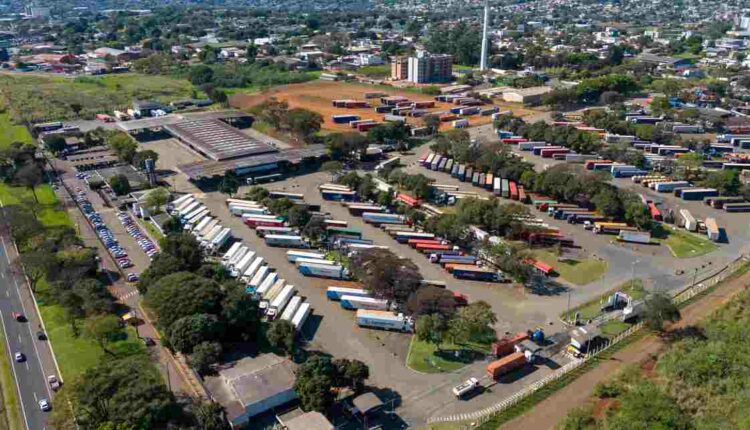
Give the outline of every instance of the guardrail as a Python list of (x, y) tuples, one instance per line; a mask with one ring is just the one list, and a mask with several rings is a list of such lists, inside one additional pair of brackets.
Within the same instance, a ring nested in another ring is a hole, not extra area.
[[(431, 417), (427, 423), (456, 422), (473, 420), (476, 425), (489, 421), (494, 415), (499, 414), (533, 394), (550, 383), (557, 380), (576, 369), (606, 350), (619, 343), (638, 331), (643, 327), (643, 322), (639, 322), (618, 335), (610, 341), (596, 349), (588, 353), (582, 358), (567, 364), (541, 379), (523, 388), (509, 397), (489, 407), (478, 411), (441, 417)], [(672, 299), (676, 306), (693, 298), (725, 280), (744, 264), (750, 261), (750, 256), (743, 255), (725, 266), (724, 268), (702, 280), (696, 282), (675, 294)]]

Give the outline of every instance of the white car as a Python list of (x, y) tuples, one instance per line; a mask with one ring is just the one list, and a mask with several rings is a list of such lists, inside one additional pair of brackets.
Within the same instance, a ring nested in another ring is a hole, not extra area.
[(48, 400), (44, 398), (39, 400), (39, 406), (41, 410), (46, 412), (50, 410), (51, 410), (51, 406)]
[(15, 359), (17, 362), (21, 362), (25, 361), (25, 357), (23, 353), (19, 352), (16, 352), (15, 355)]

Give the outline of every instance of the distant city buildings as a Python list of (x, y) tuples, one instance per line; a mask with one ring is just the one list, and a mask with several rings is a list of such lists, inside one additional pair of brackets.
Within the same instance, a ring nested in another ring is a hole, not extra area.
[(391, 78), (397, 80), (407, 80), (414, 83), (423, 83), (444, 82), (452, 80), (452, 56), (445, 54), (429, 54), (423, 51), (418, 51), (417, 56), (407, 57), (398, 57), (393, 60), (391, 64)]

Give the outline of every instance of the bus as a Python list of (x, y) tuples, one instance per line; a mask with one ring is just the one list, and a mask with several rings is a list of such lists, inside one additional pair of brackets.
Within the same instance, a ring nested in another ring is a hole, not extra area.
[(264, 183), (277, 181), (282, 179), (283, 175), (279, 173), (275, 173), (277, 174), (272, 174), (253, 177), (247, 178), (246, 182), (248, 185), (252, 185)]

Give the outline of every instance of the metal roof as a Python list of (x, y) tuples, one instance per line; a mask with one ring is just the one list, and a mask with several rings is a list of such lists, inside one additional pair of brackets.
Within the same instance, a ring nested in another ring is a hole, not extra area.
[(261, 140), (255, 139), (243, 133), (239, 130), (221, 121), (220, 120), (186, 120), (164, 126), (167, 131), (183, 143), (210, 159), (218, 161), (250, 155), (277, 151), (276, 149)]
[(286, 162), (293, 164), (300, 163), (303, 159), (318, 158), (326, 155), (328, 150), (322, 145), (314, 145), (304, 148), (284, 150), (280, 152), (267, 153), (249, 156), (236, 159), (220, 161), (199, 161), (186, 164), (178, 165), (177, 168), (193, 180), (222, 176), (228, 171), (232, 170), (249, 169), (275, 163)]

